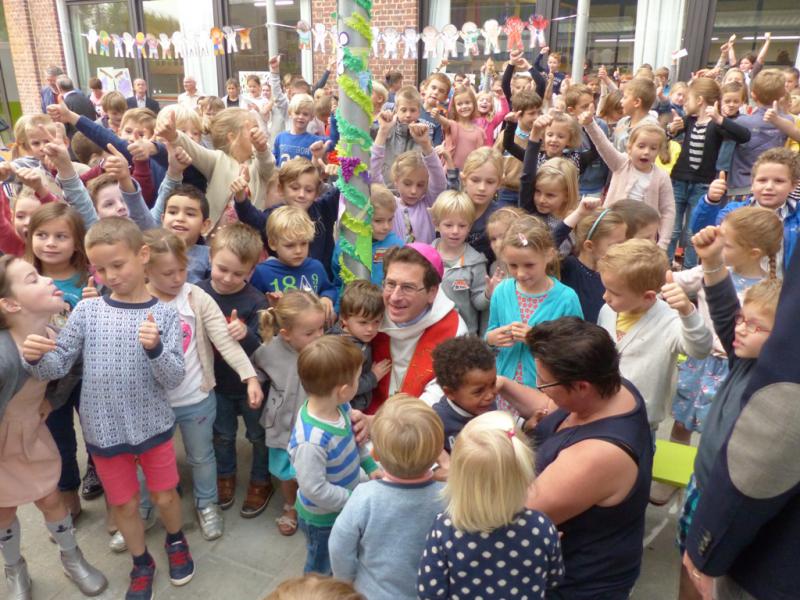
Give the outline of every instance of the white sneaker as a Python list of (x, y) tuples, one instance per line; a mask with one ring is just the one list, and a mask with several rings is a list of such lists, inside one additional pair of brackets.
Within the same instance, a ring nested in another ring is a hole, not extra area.
[(198, 521), (200, 525), (202, 537), (209, 541), (217, 539), (222, 536), (224, 528), (224, 521), (220, 507), (216, 504), (212, 503), (202, 509), (198, 508), (196, 511)]
[[(116, 553), (121, 553), (127, 551), (127, 545), (121, 532), (118, 529), (112, 536), (109, 542), (109, 548)], [(155, 512), (155, 508), (150, 508), (145, 516), (141, 516), (144, 522), (144, 529), (146, 533), (155, 526), (157, 520)]]

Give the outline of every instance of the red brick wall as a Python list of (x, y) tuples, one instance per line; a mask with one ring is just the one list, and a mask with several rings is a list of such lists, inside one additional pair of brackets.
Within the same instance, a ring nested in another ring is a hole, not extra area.
[[(380, 28), (393, 27), (401, 33), (405, 27), (411, 27), (418, 30), (419, 14), (419, 3), (415, 0), (374, 0), (372, 15), (372, 25)], [(383, 82), (385, 73), (389, 70), (395, 69), (402, 71), (406, 83), (416, 84), (417, 72), (417, 62), (413, 60), (389, 60), (382, 58), (384, 48), (382, 40), (379, 45), (380, 57), (370, 57), (370, 67), (374, 80)], [(312, 28), (314, 23), (323, 22), (329, 30), (334, 23), (331, 14), (337, 11), (337, 0), (312, 0)], [(330, 59), (330, 55), (314, 52), (313, 63), (315, 80), (321, 75)], [(398, 56), (402, 58), (404, 46), (400, 43)], [(327, 47), (330, 53), (330, 43)]]
[(64, 68), (65, 62), (55, 0), (3, 0), (11, 53), (23, 113), (33, 113), (42, 111), (39, 92), (44, 80), (44, 70), (50, 65), (56, 65)]

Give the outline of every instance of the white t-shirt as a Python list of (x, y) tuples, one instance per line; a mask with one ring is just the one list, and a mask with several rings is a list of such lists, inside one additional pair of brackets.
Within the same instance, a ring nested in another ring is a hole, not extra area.
[(196, 335), (196, 317), (189, 303), (189, 292), (191, 288), (190, 284), (185, 283), (180, 292), (169, 304), (178, 312), (181, 324), (185, 369), (185, 377), (179, 386), (171, 390), (166, 390), (166, 394), (172, 408), (193, 405), (205, 399), (208, 394), (199, 389), (202, 381), (202, 368), (197, 350)]
[(633, 185), (628, 192), (628, 198), (636, 200), (643, 201), (653, 176), (653, 168), (648, 172), (638, 172), (638, 176)]

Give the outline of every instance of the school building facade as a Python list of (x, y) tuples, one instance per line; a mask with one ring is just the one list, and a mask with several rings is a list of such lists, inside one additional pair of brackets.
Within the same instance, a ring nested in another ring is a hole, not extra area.
[[(201, 93), (224, 95), (224, 80), (241, 72), (266, 72), (269, 35), (276, 35), (284, 72), (302, 73), (309, 80), (319, 77), (332, 56), (337, 0), (3, 0), (0, 21), (0, 116), (9, 121), (20, 113), (40, 110), (39, 90), (44, 83), (44, 68), (52, 64), (61, 66), (85, 91), (89, 78), (102, 75), (109, 81), (145, 77), (155, 98), (170, 102), (181, 92), (184, 72), (196, 76)], [(590, 0), (586, 57), (593, 68), (603, 65), (629, 71), (646, 62), (654, 66), (669, 65), (674, 51), (687, 50), (679, 65), (679, 76), (686, 79), (692, 71), (717, 61), (719, 45), (737, 32), (737, 56), (758, 50), (767, 31), (773, 34), (767, 65), (794, 65), (800, 40), (800, 16), (796, 0)], [(398, 69), (414, 83), (439, 65), (448, 46), (442, 37), (427, 55), (428, 44), (421, 40), (416, 44), (417, 57), (406, 51), (403, 36), (421, 32), (425, 27), (462, 32), (466, 23), (474, 23), (479, 29), (492, 19), (501, 27), (514, 15), (524, 23), (537, 14), (549, 20), (543, 40), (569, 64), (574, 45), (578, 0), (374, 0), (373, 29), (380, 37), (371, 64), (375, 80), (381, 80), (388, 69)], [(499, 53), (485, 54), (486, 39), (478, 35), (476, 53), (465, 52), (463, 38), (452, 42), (446, 72), (477, 73), (490, 55), (498, 65), (507, 59), (507, 33), (499, 33)], [(142, 33), (174, 39), (177, 31), (185, 56), (175, 59), (173, 46), (167, 54), (163, 47), (128, 50), (120, 41), (121, 56), (115, 56), (114, 43), (96, 37), (104, 32), (117, 35)], [(248, 45), (241, 36), (235, 37), (235, 52), (221, 39), (222, 53), (215, 54), (208, 31), (226, 26), (247, 31)], [(308, 22), (310, 48), (305, 49), (296, 29), (299, 21)], [(532, 61), (530, 29), (520, 35)], [(274, 20), (267, 26), (267, 9)]]

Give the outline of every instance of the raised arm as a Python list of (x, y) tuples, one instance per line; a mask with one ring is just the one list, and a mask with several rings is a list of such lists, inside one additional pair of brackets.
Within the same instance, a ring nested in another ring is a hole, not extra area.
[(540, 138), (534, 139), (530, 138), (524, 155), (523, 170), (520, 177), (519, 200), (519, 207), (533, 214), (537, 214), (534, 202), (535, 184), (536, 175), (538, 170), (538, 160), (540, 152), (541, 142)]

